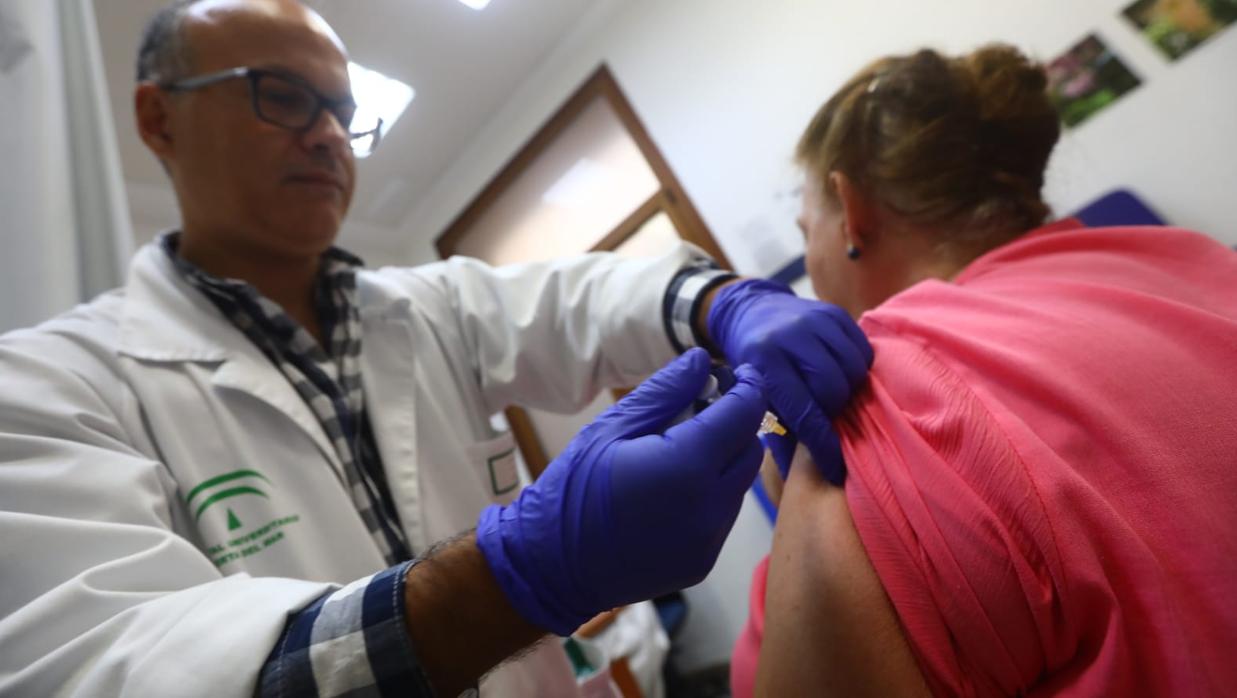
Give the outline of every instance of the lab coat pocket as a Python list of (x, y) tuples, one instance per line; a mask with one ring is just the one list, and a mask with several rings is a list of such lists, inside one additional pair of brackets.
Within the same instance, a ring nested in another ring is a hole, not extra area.
[(486, 441), (475, 443), (468, 447), (468, 455), (470, 463), (479, 470), (479, 480), (489, 499), (502, 505), (513, 501), (524, 483), (519, 465), (514, 439), (509, 431), (495, 438)]

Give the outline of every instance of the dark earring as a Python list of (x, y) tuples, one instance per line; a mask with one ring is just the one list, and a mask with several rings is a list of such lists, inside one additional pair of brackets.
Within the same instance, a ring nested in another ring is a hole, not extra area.
[(861, 250), (853, 244), (848, 244), (846, 252), (848, 259), (853, 260), (857, 260), (861, 255)]

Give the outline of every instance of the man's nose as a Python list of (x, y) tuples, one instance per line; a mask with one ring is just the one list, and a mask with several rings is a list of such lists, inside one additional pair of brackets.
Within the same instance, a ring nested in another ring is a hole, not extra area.
[(351, 140), (350, 133), (330, 109), (322, 109), (317, 118), (304, 132), (302, 137), (305, 147), (310, 150), (325, 149), (343, 155), (351, 153)]

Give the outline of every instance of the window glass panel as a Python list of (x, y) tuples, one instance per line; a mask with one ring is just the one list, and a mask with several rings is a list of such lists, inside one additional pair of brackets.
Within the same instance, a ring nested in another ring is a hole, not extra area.
[(666, 211), (659, 211), (647, 221), (634, 233), (621, 242), (614, 251), (622, 256), (632, 258), (656, 256), (665, 252), (679, 242), (680, 236)]
[(587, 252), (660, 189), (658, 179), (606, 98), (598, 96), (576, 117), (458, 239), (456, 253), (473, 256), (494, 264), (541, 260)]

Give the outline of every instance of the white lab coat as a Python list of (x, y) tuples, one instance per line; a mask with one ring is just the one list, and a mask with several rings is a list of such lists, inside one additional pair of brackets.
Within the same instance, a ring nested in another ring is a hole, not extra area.
[[(247, 696), (288, 615), (324, 592), (384, 568), (384, 562), (342, 484), (338, 459), (312, 412), (280, 373), (209, 301), (178, 278), (161, 249), (148, 245), (133, 260), (126, 286), (37, 327), (0, 338), (0, 695)], [(360, 272), (357, 281), (363, 336), (361, 371), (373, 427), (400, 520), (415, 551), (473, 526), (480, 509), (494, 501), (509, 501), (511, 435), (494, 431), (487, 417), (512, 402), (561, 412), (583, 407), (603, 386), (632, 385), (674, 356), (662, 324), (661, 298), (672, 274), (700, 252), (684, 245), (658, 259), (626, 263), (607, 255), (523, 267), (493, 268), (463, 257), (419, 267)], [(561, 649), (545, 642), (531, 656), (498, 669), (482, 686), (483, 693), (557, 695), (572, 680), (561, 659), (536, 656)], [(563, 676), (545, 676), (546, 663), (564, 666)]]

